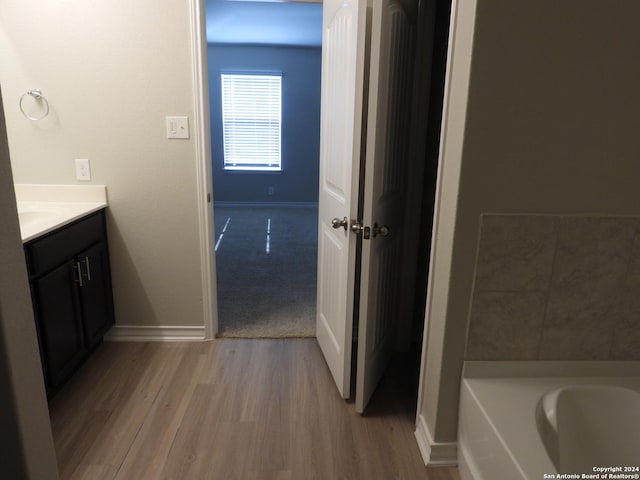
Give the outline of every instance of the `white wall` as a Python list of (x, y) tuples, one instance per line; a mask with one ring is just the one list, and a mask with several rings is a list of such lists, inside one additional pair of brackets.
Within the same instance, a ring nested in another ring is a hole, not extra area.
[[(201, 268), (197, 210), (196, 148), (193, 140), (167, 140), (165, 136), (165, 115), (188, 115), (193, 121), (193, 102), (190, 13), (190, 2), (182, 0), (139, 1), (111, 0), (3, 0), (0, 4), (0, 81), (6, 112), (10, 151), (16, 183), (75, 184), (74, 158), (90, 158), (93, 179), (91, 183), (107, 185), (109, 205), (108, 223), (117, 323), (127, 325), (203, 325)], [(32, 88), (41, 88), (51, 107), (51, 115), (41, 122), (30, 122), (18, 111), (18, 100), (23, 93)]]
[[(540, 0), (520, 2), (505, 0), (460, 0), (454, 43), (449, 98), (469, 99), (461, 105), (451, 99), (449, 119), (445, 118), (442, 156), (440, 212), (446, 214), (444, 236), (434, 239), (435, 267), (446, 268), (435, 273), (427, 315), (427, 370), (423, 379), (420, 411), (436, 443), (455, 442), (460, 374), (463, 360), (480, 219), (480, 213), (589, 214), (623, 215), (640, 213), (640, 147), (637, 118), (640, 107), (640, 63), (638, 59), (640, 4), (634, 0), (605, 3), (594, 0)], [(471, 51), (470, 81), (466, 82)]]
[(0, 226), (0, 315), (0, 463), (3, 478), (20, 478), (36, 480), (58, 480), (57, 464), (48, 413), (42, 370), (38, 348), (33, 311), (31, 307), (28, 280), (19, 230), (2, 104), (0, 98)]

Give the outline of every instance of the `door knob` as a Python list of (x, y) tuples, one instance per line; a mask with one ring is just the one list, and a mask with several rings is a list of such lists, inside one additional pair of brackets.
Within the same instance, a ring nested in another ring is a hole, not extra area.
[(333, 218), (331, 222), (332, 226), (334, 229), (338, 229), (342, 227), (346, 230), (347, 230), (349, 222), (346, 216), (342, 219), (340, 219), (336, 217), (337, 218)]
[(373, 227), (365, 226), (361, 222), (353, 220), (350, 228), (352, 232), (357, 235), (362, 235), (365, 240), (379, 236), (385, 237), (390, 234), (390, 230), (388, 226), (380, 226), (376, 223)]
[(375, 239), (376, 236), (380, 236), (385, 237), (389, 235), (390, 231), (389, 227), (387, 226), (379, 226), (375, 223), (372, 229), (372, 235)]
[(359, 222), (357, 221), (353, 221), (350, 228), (352, 232), (353, 233), (357, 235), (363, 234), (366, 227)]
[(369, 239), (370, 237), (370, 227), (366, 226), (364, 226), (361, 222), (353, 220), (351, 223), (351, 231), (356, 235), (362, 235), (364, 239)]

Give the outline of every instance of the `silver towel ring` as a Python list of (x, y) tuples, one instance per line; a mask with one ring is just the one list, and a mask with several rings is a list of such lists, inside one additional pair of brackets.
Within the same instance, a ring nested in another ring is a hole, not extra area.
[[(49, 113), (49, 104), (48, 102), (39, 89), (32, 89), (23, 94), (20, 99), (19, 104), (20, 109), (23, 115), (28, 119), (34, 121), (38, 121), (44, 119)], [(28, 95), (32, 97), (37, 101), (40, 101), (44, 102), (45, 110), (43, 114), (39, 117), (35, 117), (28, 115), (25, 111), (23, 107), (23, 99)]]

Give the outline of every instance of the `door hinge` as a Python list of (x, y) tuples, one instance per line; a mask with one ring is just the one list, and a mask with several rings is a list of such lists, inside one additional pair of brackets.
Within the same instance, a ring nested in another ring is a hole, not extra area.
[(207, 193), (207, 203), (211, 203), (211, 193)]

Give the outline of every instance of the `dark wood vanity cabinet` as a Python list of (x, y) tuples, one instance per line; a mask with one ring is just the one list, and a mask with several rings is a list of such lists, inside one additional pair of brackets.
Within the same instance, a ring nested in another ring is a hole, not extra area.
[(77, 288), (72, 279), (74, 262), (69, 261), (31, 282), (34, 304), (34, 311), (38, 328), (42, 360), (48, 391), (57, 387), (72, 373), (84, 356), (85, 352), (81, 320), (78, 313), (78, 299)]
[(93, 348), (102, 341), (103, 336), (114, 322), (113, 305), (104, 209), (27, 243), (25, 249), (44, 373), (49, 395), (56, 391), (74, 371)]

